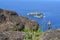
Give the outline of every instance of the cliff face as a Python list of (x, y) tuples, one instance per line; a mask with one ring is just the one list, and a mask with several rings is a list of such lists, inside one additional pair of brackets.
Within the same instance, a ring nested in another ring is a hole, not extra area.
[(22, 16), (21, 15), (19, 16), (16, 12), (9, 10), (0, 9), (0, 40), (24, 40), (26, 35), (26, 33), (24, 32), (20, 32), (23, 30), (29, 30), (34, 31), (38, 30), (39, 24), (35, 21)]
[(36, 21), (32, 20), (22, 16), (20, 16), (15, 12), (10, 10), (6, 10), (0, 9), (0, 31), (4, 31), (13, 30), (19, 30), (19, 31), (24, 29), (29, 30), (37, 30), (39, 25), (38, 24)]

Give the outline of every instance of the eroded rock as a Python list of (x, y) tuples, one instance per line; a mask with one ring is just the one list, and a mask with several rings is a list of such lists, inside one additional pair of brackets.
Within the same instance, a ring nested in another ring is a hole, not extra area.
[(60, 40), (60, 30), (50, 30), (46, 32), (39, 37), (40, 39), (41, 40)]
[(16, 30), (20, 31), (24, 29), (29, 30), (37, 30), (39, 26), (37, 22), (35, 21), (22, 16), (20, 16), (15, 12), (10, 10), (6, 10), (0, 9), (0, 31), (11, 31), (9, 30), (15, 31), (13, 30), (17, 31)]
[(4, 23), (6, 21), (6, 17), (2, 14), (0, 14), (0, 23)]
[(34, 31), (38, 30), (39, 25), (38, 24), (38, 23), (33, 20), (28, 20), (25, 25), (25, 29), (29, 30), (33, 30)]
[(4, 31), (6, 32), (0, 32), (0, 40), (24, 40), (26, 35), (24, 32), (14, 31), (6, 31), (8, 32)]
[[(25, 26), (25, 28), (23, 29), (29, 30), (33, 30), (34, 31), (38, 30), (39, 26), (39, 24), (35, 21), (31, 19), (25, 18), (27, 17), (20, 16), (20, 18), (22, 22)], [(22, 20), (22, 18), (23, 18), (23, 19)]]

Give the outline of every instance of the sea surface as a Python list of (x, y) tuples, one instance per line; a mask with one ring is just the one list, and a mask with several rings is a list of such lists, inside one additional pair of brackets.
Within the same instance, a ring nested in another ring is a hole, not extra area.
[[(0, 0), (0, 8), (4, 8), (3, 9), (16, 11), (19, 15), (26, 16), (24, 17), (30, 18), (36, 21), (40, 24), (40, 28), (42, 32), (43, 31), (46, 32), (44, 31), (50, 30), (50, 28), (49, 30), (47, 25), (48, 21), (51, 21), (51, 29), (59, 29), (60, 27), (60, 1), (19, 1), (15, 0), (15, 1), (10, 0), (12, 1), (6, 0)], [(29, 16), (26, 14), (30, 12), (42, 12), (43, 13), (45, 17), (43, 19), (34, 17), (35, 16)]]

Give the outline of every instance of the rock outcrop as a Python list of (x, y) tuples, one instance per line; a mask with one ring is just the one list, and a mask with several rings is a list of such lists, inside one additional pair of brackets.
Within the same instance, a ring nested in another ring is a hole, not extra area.
[(20, 16), (15, 12), (10, 10), (6, 10), (0, 9), (0, 31), (8, 31), (13, 30), (11, 31), (19, 30), (20, 31), (24, 29), (29, 30), (37, 30), (39, 26), (37, 22), (27, 18), (22, 16)]
[(39, 37), (40, 39), (41, 40), (60, 40), (60, 30), (50, 30), (46, 32)]
[[(27, 17), (20, 16), (21, 22), (25, 25), (25, 29), (30, 30), (34, 30), (34, 31), (38, 30), (39, 24), (35, 21), (31, 19), (25, 18)], [(22, 20), (22, 18), (23, 18), (23, 19)]]
[(24, 40), (26, 35), (24, 32), (14, 31), (6, 31), (8, 32), (4, 31), (6, 32), (0, 32), (0, 40)]
[(39, 26), (37, 22), (35, 21), (22, 16), (21, 15), (19, 16), (16, 12), (9, 10), (0, 9), (0, 40), (25, 40), (27, 34), (24, 32), (22, 32), (22, 30), (26, 30), (37, 31)]

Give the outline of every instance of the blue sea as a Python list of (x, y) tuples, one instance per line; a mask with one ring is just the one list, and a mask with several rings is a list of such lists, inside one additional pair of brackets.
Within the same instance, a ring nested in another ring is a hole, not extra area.
[[(47, 21), (51, 21), (51, 25), (52, 23), (51, 28), (52, 29), (59, 29), (60, 27), (60, 1), (24, 1), (14, 0), (16, 1), (12, 0), (14, 1), (10, 0), (0, 0), (0, 8), (4, 8), (3, 9), (16, 11), (18, 14), (26, 17), (32, 19), (36, 21), (40, 24), (40, 27), (41, 31), (46, 31), (51, 29), (48, 29), (47, 23), (49, 22)], [(42, 19), (34, 17), (35, 16), (29, 16), (26, 14), (30, 12), (42, 12), (46, 17)]]

